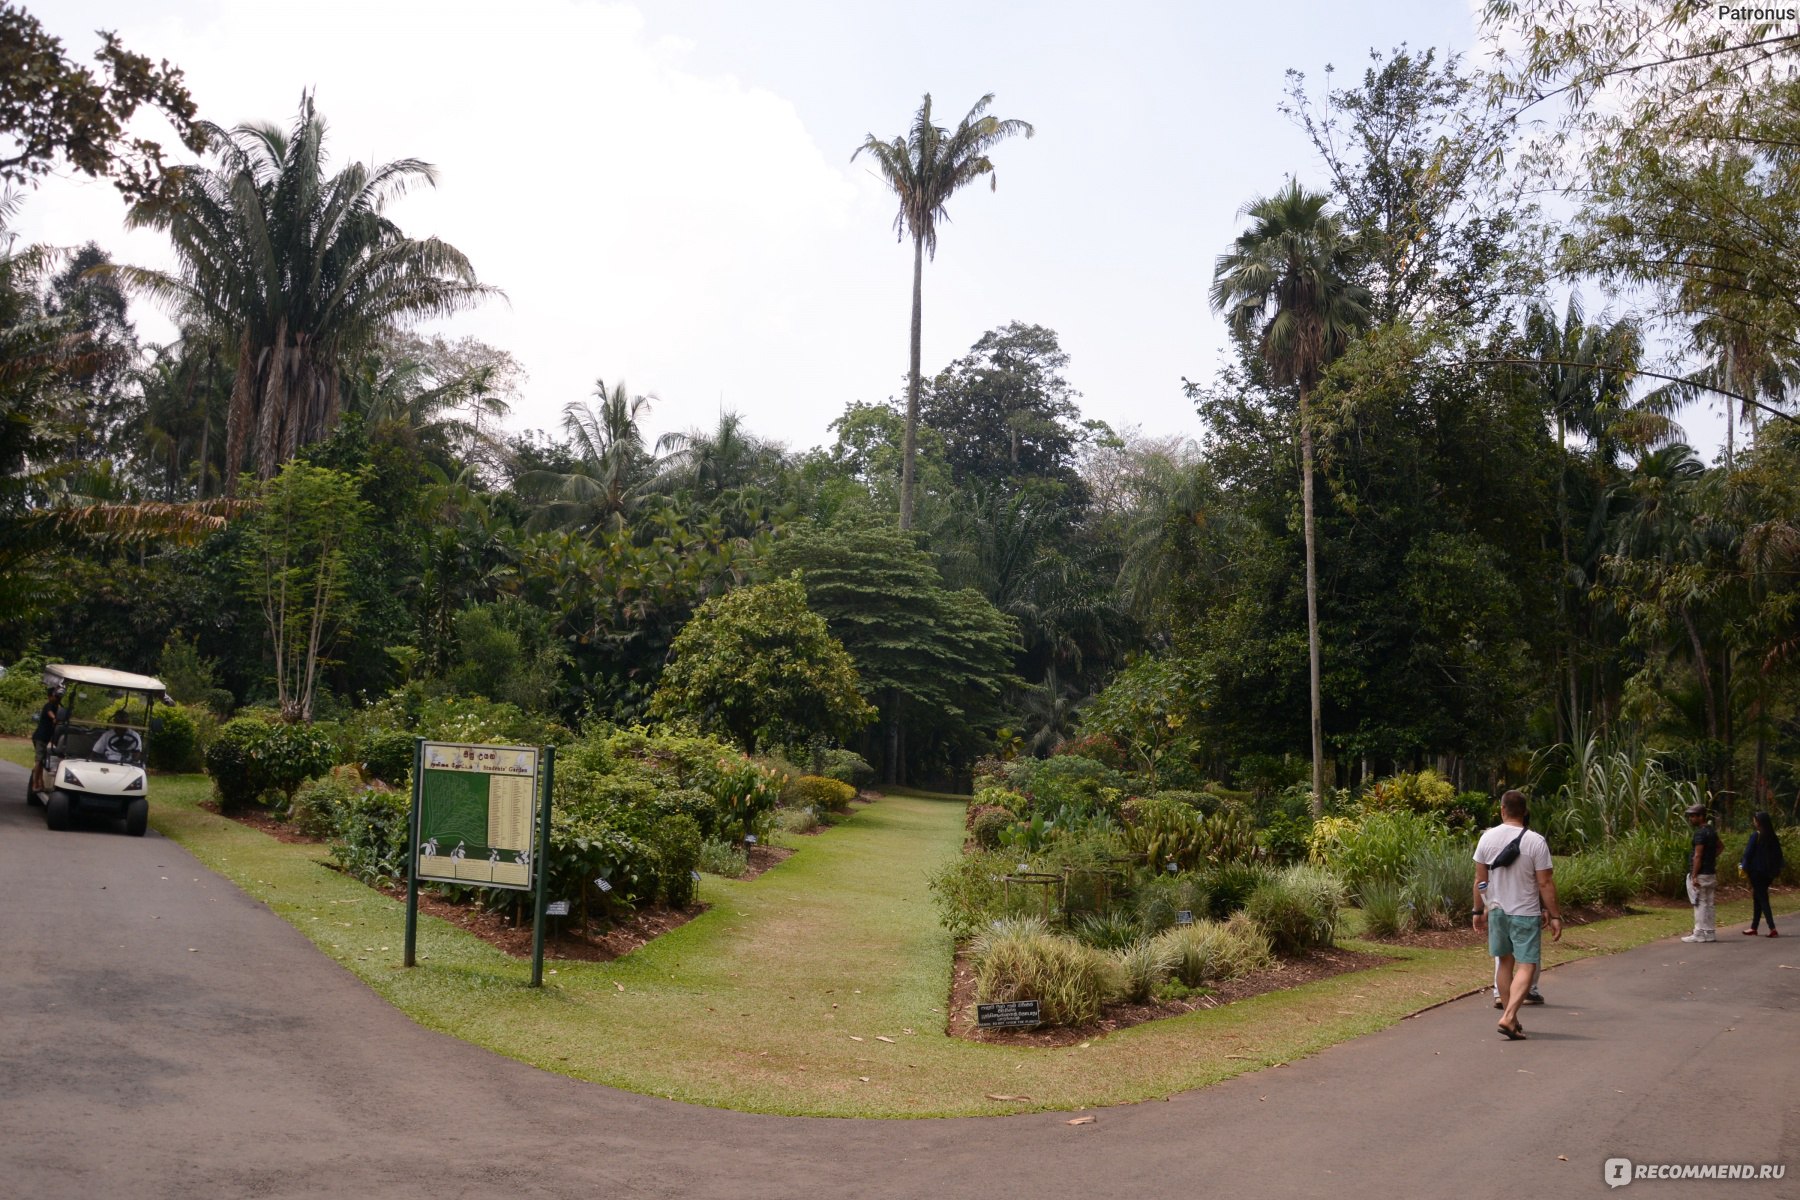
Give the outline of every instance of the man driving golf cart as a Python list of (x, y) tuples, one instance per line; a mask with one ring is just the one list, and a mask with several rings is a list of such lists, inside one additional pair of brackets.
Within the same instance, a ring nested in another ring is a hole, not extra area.
[(68, 829), (77, 816), (123, 821), (126, 833), (142, 837), (147, 828), (146, 737), (158, 723), (150, 716), (155, 704), (165, 698), (163, 684), (156, 678), (102, 668), (57, 663), (45, 669), (46, 688), (61, 692), (60, 706), (49, 710), (55, 723), (33, 791), (28, 792), (28, 803), (44, 805), (48, 827), (54, 830)]

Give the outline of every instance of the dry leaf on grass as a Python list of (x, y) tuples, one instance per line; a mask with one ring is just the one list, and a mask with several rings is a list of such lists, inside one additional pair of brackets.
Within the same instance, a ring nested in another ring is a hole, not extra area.
[(989, 1093), (984, 1095), (987, 1099), (1004, 1102), (1028, 1102), (1032, 1099), (1027, 1095), (999, 1094), (997, 1093)]

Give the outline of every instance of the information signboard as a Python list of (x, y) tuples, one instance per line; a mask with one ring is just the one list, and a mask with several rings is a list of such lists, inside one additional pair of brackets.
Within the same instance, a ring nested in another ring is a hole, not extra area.
[(425, 742), (421, 749), (421, 767), (416, 789), (419, 807), (416, 871), (420, 879), (516, 890), (532, 890), (531, 864), (536, 852), (539, 752), (536, 748)]
[(1034, 999), (977, 1005), (977, 1022), (980, 1027), (1032, 1027), (1041, 1024), (1040, 1002)]

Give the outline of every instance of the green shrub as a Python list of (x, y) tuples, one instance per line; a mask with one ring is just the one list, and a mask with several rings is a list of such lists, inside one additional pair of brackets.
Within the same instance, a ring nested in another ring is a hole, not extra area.
[(1268, 933), (1275, 950), (1291, 955), (1316, 946), (1330, 945), (1334, 939), (1339, 913), (1346, 900), (1345, 886), (1336, 876), (1320, 868), (1304, 865), (1297, 865), (1285, 869), (1259, 886), (1250, 896), (1245, 907), (1245, 915)]
[(159, 705), (152, 709), (152, 718), (160, 724), (149, 736), (148, 765), (152, 770), (187, 773), (200, 772), (205, 766), (204, 752), (207, 736), (218, 723), (211, 713), (184, 705)]
[(415, 758), (416, 737), (403, 730), (382, 729), (370, 732), (363, 738), (360, 753), (362, 771), (369, 777), (397, 787), (404, 787), (408, 785)]
[[(992, 921), (1007, 915), (1008, 892), (1001, 881), (1016, 867), (1017, 857), (1000, 852), (978, 852), (954, 857), (930, 877), (928, 884), (938, 910), (940, 922), (954, 937), (968, 937), (989, 926)], [(1011, 904), (1022, 912), (1027, 906), (1022, 888), (1013, 888), (1010, 894)]]
[(1327, 867), (1342, 878), (1358, 895), (1367, 882), (1401, 883), (1419, 851), (1429, 845), (1446, 843), (1451, 840), (1441, 821), (1434, 817), (1401, 810), (1388, 812), (1371, 812), (1352, 817), (1330, 815), (1315, 822), (1309, 840), (1309, 860), (1315, 865)]
[(1361, 907), (1364, 917), (1364, 933), (1374, 937), (1385, 937), (1411, 931), (1410, 913), (1403, 906), (1400, 886), (1390, 881), (1375, 881), (1364, 885), (1361, 897)]
[(748, 854), (742, 846), (722, 840), (703, 840), (700, 846), (698, 868), (702, 872), (728, 878), (738, 878), (748, 870)]
[(1404, 811), (1421, 814), (1445, 812), (1454, 807), (1456, 796), (1454, 785), (1429, 768), (1415, 773), (1403, 773), (1371, 784), (1362, 795), (1362, 806), (1369, 811)]
[(323, 775), (336, 763), (340, 730), (321, 722), (312, 724), (279, 724), (268, 727), (268, 733), (257, 749), (266, 786), (282, 792), (284, 808), (290, 803), (297, 788), (308, 779)]
[(205, 752), (206, 772), (211, 776), (221, 812), (229, 813), (257, 801), (270, 784), (264, 764), (263, 747), (273, 726), (253, 717), (238, 717), (224, 723)]
[(971, 811), (970, 833), (975, 843), (982, 849), (991, 850), (998, 848), (1001, 843), (1003, 834), (1014, 825), (1014, 816), (1005, 809), (996, 807), (980, 807)]
[(1017, 817), (1024, 816), (1032, 811), (1031, 800), (1022, 793), (1009, 788), (993, 785), (985, 785), (977, 788), (973, 804), (974, 808), (996, 807), (1004, 809)]
[(1100, 810), (1116, 817), (1119, 803), (1129, 792), (1131, 785), (1128, 777), (1100, 762), (1074, 755), (1060, 755), (1046, 760), (1024, 759), (1013, 763), (1008, 772), (1008, 786), (1028, 796), (1035, 812), (1065, 808), (1083, 811)]
[(1312, 828), (1312, 818), (1306, 814), (1293, 815), (1277, 812), (1266, 820), (1259, 834), (1259, 841), (1264, 854), (1269, 861), (1279, 864), (1289, 864), (1305, 860), (1308, 852), (1308, 841)]
[(857, 789), (865, 788), (874, 781), (875, 771), (860, 755), (846, 749), (828, 749), (818, 755), (815, 774), (847, 784)]
[(1174, 975), (1187, 987), (1199, 987), (1212, 983), (1233, 980), (1273, 964), (1274, 956), (1268, 935), (1253, 922), (1240, 914), (1228, 921), (1198, 920), (1190, 925), (1174, 927), (1158, 935), (1153, 942), (1172, 959)]
[(1469, 920), (1472, 910), (1475, 869), (1471, 846), (1446, 841), (1427, 844), (1416, 853), (1408, 866), (1400, 886), (1400, 904), (1407, 913), (1411, 927), (1426, 927), (1444, 929), (1459, 928)]
[(775, 810), (774, 816), (777, 828), (783, 832), (797, 834), (808, 834), (819, 828), (821, 821), (819, 811), (809, 806), (798, 808), (782, 808)]
[(689, 816), (679, 814), (665, 818), (656, 824), (650, 842), (657, 873), (657, 895), (672, 908), (686, 908), (692, 901), (696, 888), (695, 872), (699, 862), (702, 841), (699, 825)]
[(1177, 964), (1173, 945), (1156, 938), (1141, 937), (1112, 950), (1118, 977), (1119, 998), (1127, 1002), (1142, 1003), (1151, 1000), (1158, 986), (1168, 979)]
[(1043, 1023), (1050, 1025), (1078, 1025), (1097, 1019), (1105, 1003), (1121, 992), (1118, 969), (1112, 957), (1070, 938), (1050, 934), (1041, 922), (1031, 919), (1003, 923), (978, 935), (970, 946), (977, 1002), (985, 1003), (1037, 998)]
[[(1270, 871), (1254, 863), (1228, 863), (1200, 873), (1200, 881), (1207, 897), (1206, 914), (1216, 921), (1223, 921), (1243, 909), (1252, 893), (1270, 878)], [(1202, 914), (1196, 909), (1196, 917)]]
[(295, 830), (304, 836), (327, 842), (339, 837), (345, 814), (355, 796), (363, 791), (335, 775), (304, 782), (297, 791), (290, 812), (290, 820)]
[(410, 797), (403, 793), (370, 789), (364, 789), (351, 795), (339, 810), (337, 838), (330, 847), (331, 858), (348, 873), (369, 884), (405, 878), (408, 870), (407, 858), (410, 841)]
[[(692, 784), (711, 794), (720, 812), (713, 832), (719, 836), (739, 838), (753, 830), (760, 819), (774, 808), (782, 790), (783, 777), (741, 755), (729, 754), (718, 758), (709, 769), (701, 772)], [(848, 786), (832, 781), (824, 781), (840, 789)]]
[(789, 781), (782, 792), (781, 801), (788, 806), (808, 806), (836, 812), (845, 812), (856, 795), (856, 789), (849, 784), (835, 779), (819, 776), (800, 776)]
[(1206, 836), (1206, 819), (1193, 807), (1180, 801), (1160, 797), (1131, 799), (1122, 806), (1127, 847), (1151, 870), (1163, 870), (1171, 861), (1184, 870), (1192, 870), (1205, 857), (1209, 846)]

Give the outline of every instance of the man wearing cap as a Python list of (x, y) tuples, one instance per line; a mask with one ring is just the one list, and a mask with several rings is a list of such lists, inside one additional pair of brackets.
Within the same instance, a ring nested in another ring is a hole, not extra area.
[(1706, 823), (1706, 807), (1701, 804), (1693, 804), (1684, 811), (1694, 831), (1687, 883), (1688, 892), (1694, 908), (1694, 931), (1680, 940), (1689, 943), (1712, 943), (1717, 941), (1715, 924), (1716, 866), (1720, 845), (1719, 835)]
[(1552, 939), (1559, 941), (1563, 930), (1559, 900), (1553, 879), (1553, 865), (1547, 842), (1541, 835), (1528, 829), (1527, 801), (1523, 793), (1513, 789), (1501, 796), (1502, 823), (1482, 833), (1474, 853), (1476, 883), (1473, 902), (1475, 930), (1488, 934), (1490, 955), (1499, 961), (1495, 991), (1505, 1002), (1497, 1032), (1512, 1041), (1526, 1037), (1517, 1015), (1533, 981), (1532, 967), (1541, 963), (1541, 927), (1547, 910)]

